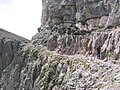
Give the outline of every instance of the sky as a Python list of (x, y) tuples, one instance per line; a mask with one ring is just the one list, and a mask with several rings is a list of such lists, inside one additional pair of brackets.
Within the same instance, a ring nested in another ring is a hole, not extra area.
[(41, 23), (42, 6), (42, 0), (0, 0), (0, 28), (1, 28), (13, 33), (26, 38), (29, 39), (31, 39), (33, 35), (35, 35), (37, 32), (37, 28), (40, 27)]

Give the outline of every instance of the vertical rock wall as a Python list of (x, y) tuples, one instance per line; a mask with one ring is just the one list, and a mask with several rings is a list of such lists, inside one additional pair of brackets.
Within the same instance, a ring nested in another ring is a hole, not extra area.
[(53, 0), (44, 0), (43, 3), (43, 8), (42, 21), (42, 25), (47, 25), (52, 27), (56, 24), (57, 25), (61, 24), (65, 24), (65, 25), (69, 23), (73, 24), (73, 23), (81, 25), (83, 22), (87, 22), (89, 24), (89, 28), (102, 27), (111, 27), (118, 26), (120, 22), (119, 7), (120, 1), (118, 0), (63, 0), (59, 1)]
[[(62, 53), (65, 54), (75, 54), (80, 53), (86, 55), (91, 55), (95, 56), (96, 54), (96, 49), (99, 44), (102, 48), (102, 57), (103, 59), (107, 57), (109, 52), (111, 53), (112, 54), (113, 52), (110, 52), (111, 51), (106, 48), (110, 47), (114, 52), (114, 57), (115, 55), (116, 50), (119, 52), (117, 49), (119, 49), (119, 44), (118, 46), (119, 41), (119, 37), (120, 31), (119, 33), (120, 14), (119, 15), (120, 11), (119, 7), (120, 5), (120, 0), (63, 0), (59, 1), (55, 0), (44, 0), (43, 3), (42, 25), (38, 30), (40, 32), (34, 36), (32, 42), (42, 44), (42, 45), (47, 47), (49, 51), (50, 50), (53, 51), (60, 47), (62, 49)], [(113, 38), (116, 43), (117, 47), (111, 48), (111, 43), (109, 43)], [(115, 35), (119, 36), (116, 38), (113, 36), (117, 36)], [(113, 37), (111, 37), (110, 36), (111, 33)], [(118, 57), (118, 52), (116, 56)], [(115, 33), (112, 32), (116, 31), (115, 32)], [(111, 56), (112, 58), (112, 55), (110, 55)]]

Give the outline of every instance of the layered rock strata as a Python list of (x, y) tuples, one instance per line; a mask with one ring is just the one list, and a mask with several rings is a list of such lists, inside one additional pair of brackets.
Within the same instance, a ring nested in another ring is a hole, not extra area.
[(102, 49), (101, 54), (101, 59), (104, 59), (109, 57), (112, 58), (117, 59), (119, 58), (120, 48), (119, 42), (120, 42), (119, 37), (120, 39), (119, 22), (120, 24), (119, 11), (119, 0), (63, 0), (59, 1), (53, 0), (44, 0), (43, 3), (42, 25), (38, 30), (38, 33), (34, 36), (32, 41), (34, 44), (37, 43), (41, 44), (47, 47), (49, 51), (50, 50), (53, 51), (58, 48), (61, 48), (63, 54), (67, 54), (71, 55), (79, 53), (86, 55), (91, 55), (95, 56), (96, 54), (96, 48), (100, 45)]
[(42, 23), (43, 27), (45, 25), (51, 28), (55, 26), (55, 25), (59, 25), (58, 26), (62, 24), (63, 25), (66, 27), (67, 26), (70, 24), (76, 24), (80, 27), (84, 26), (84, 24), (88, 24), (88, 27), (90, 30), (96, 28), (101, 27), (111, 28), (115, 26), (119, 26), (120, 21), (119, 8), (120, 1), (118, 0), (62, 0), (58, 1), (54, 0), (43, 0), (43, 10), (42, 19)]

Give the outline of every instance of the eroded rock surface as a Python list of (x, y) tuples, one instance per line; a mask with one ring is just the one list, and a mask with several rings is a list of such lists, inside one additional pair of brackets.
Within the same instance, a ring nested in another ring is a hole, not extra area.
[(47, 47), (47, 49), (51, 51), (55, 51), (57, 48), (61, 48), (62, 54), (66, 54), (71, 55), (77, 54), (79, 53), (85, 55), (89, 55), (96, 56), (96, 48), (99, 46), (101, 46), (101, 59), (116, 59), (116, 60), (120, 58), (120, 30), (118, 29), (112, 29), (114, 30), (106, 31), (101, 31), (85, 32), (81, 32), (80, 35), (76, 35), (70, 34), (72, 35), (64, 34), (61, 36), (57, 33), (56, 33), (52, 35), (49, 33), (50, 34), (46, 34), (49, 36), (40, 39), (39, 37), (41, 37), (41, 34), (39, 33), (34, 37), (33, 38), (33, 44), (35, 43), (40, 45), (41, 44)]
[(96, 54), (96, 47), (101, 46), (102, 48), (101, 59), (111, 58), (118, 59), (120, 58), (119, 56), (120, 50), (119, 40), (120, 36), (119, 25), (120, 21), (119, 12), (119, 5), (120, 1), (118, 0), (63, 0), (59, 1), (53, 0), (43, 0), (43, 9), (42, 20), (42, 24), (40, 28), (38, 28), (38, 32), (34, 37), (33, 35), (32, 43), (35, 44), (41, 44), (47, 47), (49, 51), (53, 51), (57, 49), (57, 48), (61, 48), (63, 54), (73, 55), (79, 53), (86, 55), (91, 55), (95, 56)]
[(101, 27), (111, 27), (118, 26), (120, 22), (119, 7), (120, 1), (118, 0), (59, 0), (61, 1), (53, 0), (43, 0), (43, 10), (42, 21), (42, 25), (48, 25), (51, 29), (54, 25), (58, 25), (62, 24), (66, 26), (66, 25), (71, 24), (77, 24), (81, 26), (80, 24), (85, 25), (83, 24), (88, 23), (88, 27), (90, 28)]
[(37, 48), (30, 44), (29, 44), (23, 48), (16, 56), (13, 61), (11, 65), (6, 68), (3, 73), (0, 84), (0, 89), (3, 90), (23, 90), (21, 89), (28, 90), (115, 90), (111, 88), (115, 88), (113, 87), (114, 85), (116, 89), (120, 87), (115, 85), (119, 85), (120, 79), (120, 70), (119, 65), (120, 67), (120, 61), (116, 61), (116, 63), (115, 63), (111, 61), (106, 62), (102, 60), (99, 60), (94, 57), (86, 57), (79, 54), (80, 55), (75, 55), (71, 56), (67, 55), (62, 55), (58, 54), (53, 51), (53, 52), (48, 51), (44, 48), (40, 46), (38, 47)]
[[(43, 4), (42, 24), (40, 28), (38, 28), (38, 33), (32, 38), (31, 42), (22, 48), (12, 59), (12, 63), (3, 71), (2, 76), (0, 82), (0, 89), (3, 90), (115, 90), (119, 90), (120, 74), (120, 31), (119, 26), (120, 20), (119, 11), (120, 0), (42, 0)], [(96, 47), (101, 46), (101, 60), (96, 59)], [(59, 48), (61, 49), (61, 55), (54, 51)]]
[(25, 42), (29, 42), (30, 41), (26, 39), (11, 33), (6, 31), (2, 29), (0, 29), (0, 76), (1, 78), (2, 71), (8, 66), (12, 63), (14, 57), (17, 52), (21, 47), (20, 46), (21, 43)]

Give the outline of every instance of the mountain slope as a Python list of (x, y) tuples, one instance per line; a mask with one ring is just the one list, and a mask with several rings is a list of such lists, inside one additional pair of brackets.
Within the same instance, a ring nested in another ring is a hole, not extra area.
[(119, 78), (120, 71), (120, 67), (119, 69), (120, 63), (119, 65), (120, 61), (115, 61), (117, 62), (110, 61), (106, 62), (101, 60), (99, 60), (94, 57), (86, 57), (79, 54), (80, 55), (75, 55), (71, 56), (67, 55), (63, 55), (57, 54), (55, 51), (51, 52), (40, 46), (36, 48), (34, 45), (28, 44), (17, 54), (13, 61), (11, 65), (6, 68), (3, 72), (0, 85), (1, 90), (23, 90), (21, 89), (28, 90), (108, 90), (115, 85), (119, 84), (120, 76)]
[[(4, 69), (0, 81), (0, 89), (3, 90), (115, 90), (119, 90), (120, 74), (120, 30), (119, 26), (120, 22), (120, 14), (119, 6), (120, 0), (42, 0), (43, 4), (42, 24), (40, 28), (38, 28), (38, 34), (34, 35), (30, 43), (24, 45), (12, 59), (12, 63)], [(101, 60), (96, 58), (97, 54), (96, 49), (99, 45), (101, 48)], [(60, 50), (60, 54), (56, 53)], [(2, 54), (5, 55), (7, 54)]]
[(1, 29), (0, 30), (0, 78), (2, 73), (2, 72), (6, 67), (10, 65), (14, 57), (17, 52), (21, 47), (22, 46), (19, 44), (24, 43), (26, 42), (26, 43), (30, 41), (22, 37), (16, 35), (5, 30)]

